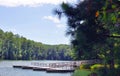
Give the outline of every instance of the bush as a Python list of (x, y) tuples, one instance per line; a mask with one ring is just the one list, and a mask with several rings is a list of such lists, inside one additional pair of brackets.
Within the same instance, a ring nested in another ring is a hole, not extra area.
[(115, 69), (110, 69), (108, 64), (107, 67), (103, 67), (105, 66), (101, 64), (95, 64), (93, 65), (89, 68), (92, 68), (90, 69), (98, 73), (99, 76), (120, 76), (120, 69), (118, 65), (115, 65)]
[(96, 70), (96, 71), (99, 75), (100, 76), (107, 76), (108, 69), (104, 67), (101, 67)]
[(98, 74), (94, 72), (92, 72), (92, 73), (87, 76), (98, 76)]
[(80, 69), (90, 69), (91, 64), (90, 66), (90, 64), (82, 64), (81, 66), (80, 64)]
[(116, 69), (109, 70), (111, 69), (108, 70), (108, 75), (106, 76), (120, 76), (120, 68)]
[(120, 76), (120, 68), (118, 69), (114, 69), (104, 68), (100, 68), (95, 71), (100, 75), (98, 76)]
[(89, 70), (75, 70), (75, 71), (72, 76), (87, 76), (91, 74), (92, 72)]
[(95, 64), (91, 66), (90, 69), (93, 70), (99, 69), (105, 67), (101, 64)]
[(120, 65), (116, 64), (115, 63), (115, 68), (120, 68)]

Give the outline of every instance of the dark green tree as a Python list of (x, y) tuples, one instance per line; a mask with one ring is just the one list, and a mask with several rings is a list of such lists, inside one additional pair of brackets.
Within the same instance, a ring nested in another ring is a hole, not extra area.
[(71, 5), (72, 4), (62, 3), (61, 6), (62, 10), (55, 10), (55, 14), (56, 12), (59, 16), (59, 19), (63, 14), (67, 17), (68, 27), (67, 34), (71, 36), (71, 42), (73, 46), (74, 50), (74, 58), (77, 59), (105, 59), (110, 66), (110, 68), (114, 68), (115, 56), (115, 51), (118, 52), (118, 51), (114, 49), (116, 48), (114, 44), (116, 44), (118, 48), (120, 42), (118, 42), (120, 37), (120, 1), (118, 0), (84, 0), (84, 1), (77, 3), (79, 4)]
[[(102, 36), (104, 35), (102, 34), (108, 33), (106, 29), (101, 26), (97, 26), (100, 24), (98, 20), (97, 21), (96, 13), (98, 10), (102, 8), (104, 1), (94, 0), (95, 1), (91, 0), (84, 0), (84, 1), (79, 3), (74, 6), (71, 6), (73, 5), (63, 3), (61, 6), (62, 7), (62, 11), (56, 11), (56, 13), (60, 15), (64, 13), (67, 16), (68, 20), (68, 29), (67, 34), (72, 36), (71, 40), (72, 38), (71, 42), (74, 48), (75, 54), (74, 52), (75, 56), (74, 54), (75, 59), (98, 59), (97, 51), (93, 51), (95, 50), (93, 48), (94, 44), (99, 43), (105, 43), (106, 38)], [(96, 31), (101, 30), (98, 32)]]

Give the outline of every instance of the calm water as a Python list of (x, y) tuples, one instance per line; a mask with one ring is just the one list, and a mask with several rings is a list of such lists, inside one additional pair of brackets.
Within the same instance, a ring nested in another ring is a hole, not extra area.
[(59, 62), (57, 61), (0, 61), (0, 76), (70, 76), (73, 74), (71, 73), (47, 73), (44, 71), (40, 71), (26, 70), (18, 68), (13, 68), (12, 65), (16, 65), (14, 64), (19, 65), (31, 65), (31, 63), (36, 62), (47, 62), (45, 63), (52, 62)]

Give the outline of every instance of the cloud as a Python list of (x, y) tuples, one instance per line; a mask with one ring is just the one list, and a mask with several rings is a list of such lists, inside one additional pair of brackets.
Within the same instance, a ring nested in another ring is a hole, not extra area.
[(67, 3), (65, 2), (72, 3), (70, 2), (75, 2), (78, 0), (0, 0), (0, 6), (12, 7), (23, 6), (27, 6), (34, 7), (46, 4), (50, 4), (57, 5), (63, 2)]
[(56, 27), (59, 28), (64, 28), (66, 26), (63, 24), (62, 23), (60, 20), (60, 19), (57, 18), (59, 17), (53, 16), (45, 16), (42, 18), (53, 22), (54, 22)]
[(55, 23), (60, 23), (60, 21), (57, 17), (53, 16), (55, 17), (51, 16), (44, 16), (43, 19), (49, 20), (54, 22)]

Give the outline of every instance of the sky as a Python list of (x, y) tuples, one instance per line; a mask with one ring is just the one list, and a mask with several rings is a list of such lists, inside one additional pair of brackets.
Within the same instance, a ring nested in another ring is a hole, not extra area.
[(62, 19), (60, 21), (57, 16), (53, 14), (53, 10), (57, 8), (60, 8), (60, 5), (62, 2), (75, 3), (78, 1), (76, 0), (0, 0), (0, 28), (4, 31), (10, 31), (14, 33), (15, 34), (19, 34), (19, 35), (27, 38), (28, 39), (33, 40), (39, 42), (41, 42), (45, 44), (52, 44), (50, 45), (59, 44), (70, 44), (70, 37), (65, 36), (65, 33), (67, 29), (67, 19), (64, 17), (60, 18)]

